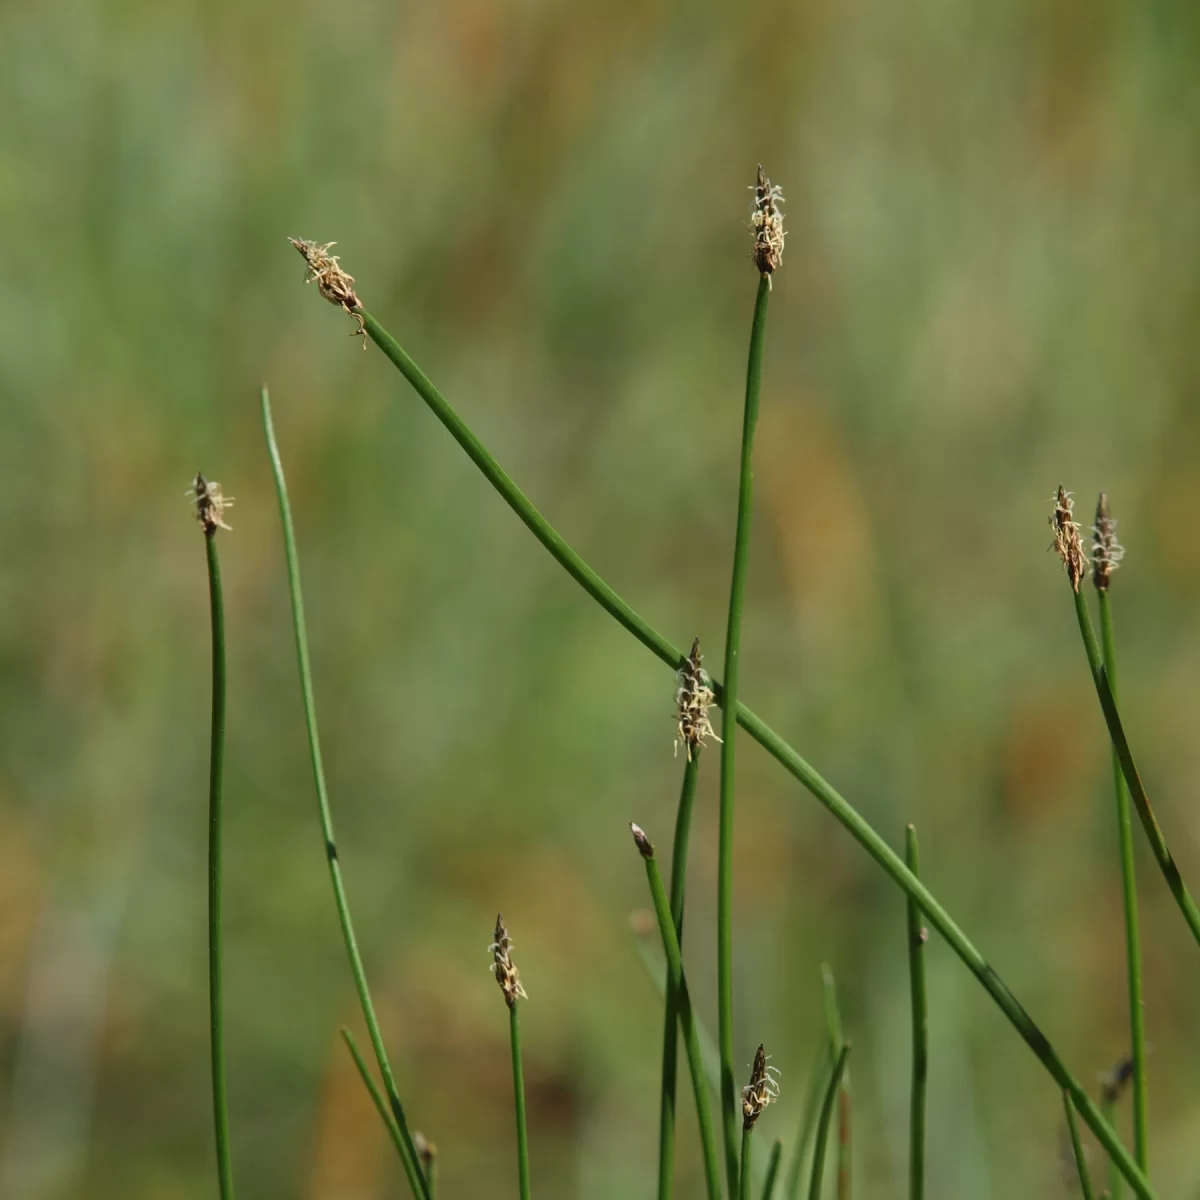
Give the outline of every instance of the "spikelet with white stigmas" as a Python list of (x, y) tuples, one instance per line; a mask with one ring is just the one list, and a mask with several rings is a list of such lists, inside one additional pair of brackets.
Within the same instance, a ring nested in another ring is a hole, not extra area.
[(1079, 524), (1074, 520), (1072, 495), (1061, 484), (1052, 500), (1056, 507), (1048, 520), (1054, 532), (1052, 547), (1059, 554), (1074, 591), (1078, 594), (1080, 585), (1088, 571), (1088, 560), (1082, 545)]
[(1095, 523), (1092, 528), (1093, 536), (1093, 552), (1092, 556), (1093, 582), (1098, 592), (1108, 591), (1112, 574), (1120, 565), (1125, 552), (1116, 536), (1117, 520), (1110, 515), (1107, 493), (1100, 492), (1096, 510)]
[(746, 1130), (751, 1129), (764, 1109), (778, 1098), (779, 1092), (777, 1077), (778, 1073), (777, 1069), (768, 1065), (768, 1057), (765, 1052), (764, 1045), (760, 1044), (755, 1055), (749, 1084), (742, 1090), (742, 1099), (744, 1126)]
[(710, 680), (703, 666), (698, 636), (694, 641), (689, 655), (677, 672), (676, 708), (677, 734), (675, 742), (676, 755), (680, 744), (685, 745), (689, 761), (700, 751), (706, 738), (720, 741), (711, 724), (708, 712), (715, 699)]
[(337, 256), (328, 254), (336, 242), (321, 244), (311, 241), (289, 237), (288, 240), (304, 259), (308, 268), (305, 283), (317, 283), (319, 293), (329, 302), (341, 308), (354, 318), (358, 326), (354, 332), (354, 336), (364, 336), (363, 347), (366, 348), (365, 323), (361, 314), (362, 305), (354, 290), (354, 278), (341, 267)]
[(516, 1004), (518, 998), (528, 998), (520, 979), (519, 971), (511, 959), (512, 941), (503, 922), (502, 915), (498, 913), (494, 934), (494, 941), (488, 948), (493, 957), (491, 968), (504, 995), (506, 1003), (510, 1009)]
[(228, 531), (233, 531), (224, 521), (225, 510), (234, 506), (234, 497), (225, 497), (219, 482), (207, 480), (201, 473), (197, 473), (192, 486), (185, 494), (193, 499), (195, 514), (207, 537), (213, 536), (218, 528)]
[(756, 183), (751, 189), (754, 193), (750, 224), (754, 239), (752, 255), (755, 264), (760, 273), (770, 284), (771, 277), (781, 264), (785, 238), (781, 205), (784, 201), (781, 187), (772, 184), (759, 163)]

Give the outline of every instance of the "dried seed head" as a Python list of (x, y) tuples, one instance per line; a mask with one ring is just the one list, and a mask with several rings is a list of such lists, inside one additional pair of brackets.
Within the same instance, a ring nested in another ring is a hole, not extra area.
[(764, 1045), (760, 1044), (754, 1058), (750, 1081), (742, 1093), (743, 1099), (744, 1129), (751, 1129), (764, 1109), (778, 1097), (777, 1069), (768, 1065), (768, 1057), (765, 1052)]
[(1060, 485), (1052, 501), (1056, 506), (1049, 520), (1054, 533), (1053, 547), (1061, 558), (1074, 591), (1078, 593), (1080, 584), (1087, 574), (1088, 562), (1080, 537), (1080, 527), (1073, 517), (1073, 496)]
[(193, 498), (196, 517), (207, 536), (213, 536), (218, 528), (228, 531), (232, 531), (223, 518), (224, 511), (234, 505), (234, 497), (224, 497), (221, 486), (218, 482), (206, 480), (202, 474), (198, 473), (191, 488), (184, 494)]
[(413, 1145), (427, 1180), (437, 1158), (437, 1146), (432, 1143), (418, 1130), (413, 1130)]
[(751, 189), (755, 195), (752, 207), (751, 226), (754, 237), (753, 259), (757, 268), (768, 280), (781, 264), (785, 238), (783, 223), (783, 214), (780, 207), (784, 200), (781, 188), (772, 184), (759, 163), (756, 184)]
[(514, 1006), (518, 998), (527, 998), (527, 994), (521, 982), (518, 970), (509, 955), (514, 944), (509, 937), (501, 915), (497, 916), (493, 943), (488, 948), (494, 959), (491, 968), (504, 995), (507, 1004), (510, 1009)]
[(699, 639), (695, 638), (688, 657), (677, 672), (676, 713), (678, 729), (675, 745), (676, 754), (680, 743), (685, 744), (689, 761), (700, 751), (706, 737), (720, 742), (708, 718), (708, 711), (715, 699), (708, 674), (702, 667)]
[(643, 858), (651, 860), (654, 856), (654, 847), (641, 827), (636, 824), (631, 822), (630, 827), (636, 845)]
[(1093, 582), (1098, 591), (1107, 591), (1110, 584), (1112, 573), (1120, 565), (1125, 553), (1116, 536), (1117, 521), (1110, 515), (1107, 493), (1100, 492), (1097, 504), (1095, 522), (1092, 528), (1093, 536)]
[(289, 241), (306, 262), (308, 269), (306, 283), (317, 282), (319, 293), (329, 302), (342, 308), (356, 320), (358, 327), (353, 334), (364, 337), (363, 347), (366, 348), (365, 324), (361, 311), (362, 306), (354, 290), (354, 278), (341, 268), (337, 256), (331, 256), (328, 252), (337, 242), (322, 244), (288, 237)]

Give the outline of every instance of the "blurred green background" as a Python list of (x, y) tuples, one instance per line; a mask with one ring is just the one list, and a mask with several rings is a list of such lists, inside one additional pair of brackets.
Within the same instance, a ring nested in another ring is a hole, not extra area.
[[(314, 293), (285, 235), (334, 240), (367, 306), (401, 339), (570, 542), (652, 622), (682, 646), (696, 633), (719, 665), (731, 553), (745, 355), (755, 284), (745, 223), (756, 161), (786, 190), (791, 236), (771, 300), (742, 693), (893, 841), (915, 820), (928, 881), (1086, 1081), (1123, 1055), (1127, 1040), (1119, 883), (1106, 740), (1045, 519), (1055, 484), (1076, 488), (1086, 525), (1097, 489), (1109, 490), (1129, 554), (1113, 591), (1131, 738), (1185, 877), (1200, 885), (1198, 455), (1200, 7), (1093, 0), (829, 0), (764, 4), (271, 2), (33, 4), (0, 8), (0, 210), (6, 284), (0, 291), (0, 603), (0, 1195), (19, 1200), (214, 1196), (208, 1070), (204, 906), (209, 655), (203, 545), (183, 491), (199, 468), (238, 498), (222, 551), (231, 656), (226, 888), (228, 1044), (235, 1163), (243, 1196), (364, 1200), (404, 1194), (403, 1179), (336, 1034), (359, 1017), (332, 906), (306, 755), (277, 513), (256, 410), (259, 381), (269, 381), (296, 511), (329, 780), (357, 926), (411, 1119), (439, 1145), (445, 1197), (516, 1194), (506, 1020), (484, 948), (502, 908), (530, 997), (523, 1020), (536, 1194), (590, 1199), (652, 1195), (660, 1014), (627, 923), (648, 898), (626, 821), (668, 846), (682, 763), (672, 757), (672, 676), (582, 595), (493, 494), (380, 353)], [(819, 962), (837, 970), (854, 1057), (859, 1197), (899, 1197), (905, 1186), (909, 1035), (901, 896), (826, 812), (747, 739), (738, 761), (736, 1055), (765, 1040), (783, 1074), (783, 1097), (758, 1126), (764, 1140), (793, 1136), (821, 1023)], [(1059, 1094), (978, 986), (936, 938), (931, 945), (930, 1197), (1065, 1196)], [(1154, 1176), (1164, 1197), (1198, 1194), (1200, 974), (1194, 949), (1158, 875), (1141, 857)], [(714, 1026), (715, 754), (706, 756), (693, 841), (687, 957), (701, 1012)], [(683, 1101), (680, 1196), (700, 1194), (693, 1116)]]

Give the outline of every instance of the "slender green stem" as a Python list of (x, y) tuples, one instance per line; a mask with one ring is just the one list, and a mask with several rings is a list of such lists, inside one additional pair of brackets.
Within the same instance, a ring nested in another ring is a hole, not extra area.
[(684, 975), (680, 947), (666, 894), (652, 846), (640, 829), (634, 826), (635, 840), (642, 855), (668, 967), (669, 988), (678, 998), (679, 1022), (689, 1063), (706, 1175), (708, 1200), (720, 1200), (722, 1193), (721, 1176), (716, 1144), (713, 1137), (711, 1113), (704, 1076), (704, 1069), (688, 986)]
[[(1148, 1171), (1148, 1130), (1145, 1029), (1140, 939), (1130, 798), (1115, 748), (1111, 751), (1122, 876), (1131, 1039), (1134, 1156), (1142, 1171)], [(1104, 668), (1114, 703), (1119, 703), (1113, 627), (1108, 588), (1098, 590)]]
[(823, 1038), (818, 1045), (817, 1055), (810, 1076), (809, 1087), (796, 1140), (794, 1144), (785, 1183), (784, 1194), (788, 1200), (797, 1200), (805, 1156), (815, 1130), (825, 1083), (834, 1061), (830, 1056), (827, 1041)]
[(820, 1200), (824, 1175), (824, 1160), (834, 1105), (840, 1090), (841, 1079), (851, 1048), (848, 1043), (842, 1046), (827, 1086), (820, 1111), (812, 1160), (809, 1193), (809, 1200)]
[(737, 518), (724, 661), (724, 696), (720, 774), (720, 799), (717, 908), (718, 1038), (721, 1056), (722, 1108), (726, 1169), (730, 1195), (734, 1194), (738, 1181), (736, 1088), (733, 1072), (733, 941), (732, 926), (736, 708), (739, 677), (739, 649), (749, 553), (753, 490), (753, 441), (758, 413), (768, 301), (770, 295), (769, 276), (760, 276), (756, 298), (749, 350), (741, 451)]
[[(674, 1159), (674, 1138), (677, 1084), (678, 1006), (676, 997), (668, 979), (666, 984), (660, 1107), (660, 1135), (658, 1192), (659, 1200), (670, 1200), (673, 1189)], [(670, 889), (670, 910), (678, 942), (682, 946), (688, 846), (698, 775), (700, 749), (696, 747), (685, 767), (675, 826)]]
[[(410, 1167), (403, 1129), (397, 1122), (386, 1099), (371, 1074), (349, 1030), (343, 1026), (341, 1033), (362, 1080), (387, 1131), (399, 1154), (411, 1187), (415, 1195), (420, 1195), (419, 1188), (423, 1177), (416, 1163), (415, 1153)], [(429, 1184), (429, 1194), (432, 1198), (432, 1184)]]
[[(776, 1139), (772, 1146), (766, 1175), (762, 1192), (761, 1200), (772, 1200), (780, 1170), (783, 1145), (782, 1140)], [(747, 1157), (743, 1154), (743, 1163)]]
[[(1115, 1161), (1110, 1158), (1108, 1173), (1109, 1181), (1108, 1196), (1109, 1200), (1122, 1200), (1123, 1192), (1123, 1177)], [(1115, 1128), (1116, 1122), (1116, 1097), (1105, 1095), (1102, 1099), (1101, 1106), (1104, 1119)]]
[(530, 1200), (530, 1176), (526, 1108), (524, 1087), (519, 1018), (520, 999), (513, 1001), (509, 1009), (512, 1060), (520, 1194), (521, 1200)]
[[(847, 1200), (850, 1194), (852, 1145), (851, 1136), (851, 1089), (849, 1069), (847, 1063), (842, 1070), (838, 1095), (839, 1117), (837, 1193), (839, 1200)], [(845, 1045), (842, 1023), (838, 1004), (835, 979), (829, 964), (821, 964), (826, 1019), (830, 1043), (830, 1055), (836, 1062)]]
[(750, 1200), (752, 1188), (751, 1148), (753, 1127), (744, 1125), (741, 1142), (739, 1200)]
[(275, 479), (282, 522), (297, 655), (310, 753), (317, 797), (320, 823), (340, 927), (363, 1014), (395, 1121), (401, 1135), (399, 1146), (406, 1174), (416, 1196), (429, 1200), (426, 1182), (420, 1168), (372, 1002), (346, 896), (336, 844), (319, 740), (295, 534), (283, 467), (275, 436), (267, 388), (261, 390), (261, 407), (264, 430)]
[(1074, 598), (1077, 617), (1094, 682), (1117, 758), (1155, 858), (1173, 896), (1196, 941), (1200, 945), (1200, 912), (1185, 885), (1152, 809), (1132, 756), (1089, 615), (1085, 596), (1075, 591)]
[[(874, 829), (804, 758), (739, 700), (735, 708), (740, 726), (786, 769), (841, 823), (884, 872), (921, 907), (927, 919), (973, 974), (1060, 1087), (1068, 1087), (1079, 1113), (1144, 1200), (1150, 1200), (1155, 1194), (1116, 1135), (1013, 994), (935, 897), (907, 868), (900, 857)], [(412, 359), (370, 313), (361, 312), (366, 332), (405, 378), (518, 517), (567, 572), (611, 616), (674, 671), (685, 662), (680, 650), (650, 626), (571, 548), (505, 472)], [(712, 681), (718, 703), (724, 703), (720, 681)]]
[(1062, 1094), (1063, 1104), (1082, 1192), (1083, 1200), (1096, 1200), (1082, 1146), (1077, 1122), (1070, 1094), (1064, 1090)]
[[(925, 1157), (926, 1094), (928, 1066), (928, 1026), (925, 951), (927, 933), (922, 925), (920, 910), (910, 898), (907, 902), (907, 933), (910, 981), (912, 1032), (912, 1076), (910, 1110), (910, 1133), (909, 1190), (910, 1200), (922, 1200), (924, 1192)], [(914, 875), (919, 875), (919, 847), (915, 828), (911, 824), (906, 827), (906, 862)]]
[(223, 597), (214, 530), (205, 534), (211, 612), (212, 680), (209, 795), (208, 937), (211, 1070), (215, 1136), (221, 1200), (232, 1200), (234, 1193), (230, 1143), (224, 1044), (222, 914), (222, 852), (223, 774), (226, 710), (226, 672)]

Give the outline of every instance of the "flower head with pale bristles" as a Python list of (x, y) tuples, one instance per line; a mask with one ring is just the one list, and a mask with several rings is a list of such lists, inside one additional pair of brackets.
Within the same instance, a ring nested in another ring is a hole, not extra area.
[(744, 1120), (744, 1129), (751, 1129), (764, 1109), (780, 1096), (777, 1078), (778, 1070), (768, 1064), (768, 1057), (765, 1052), (764, 1046), (760, 1043), (753, 1062), (750, 1083), (742, 1090), (742, 1101)]
[(768, 281), (781, 264), (785, 238), (783, 223), (783, 214), (780, 207), (784, 200), (781, 188), (772, 184), (759, 163), (756, 184), (750, 189), (755, 193), (750, 223), (754, 238), (753, 259), (758, 270)]
[(1088, 560), (1082, 545), (1079, 525), (1073, 518), (1073, 496), (1060, 485), (1052, 501), (1056, 507), (1048, 520), (1054, 532), (1053, 546), (1063, 563), (1074, 591), (1078, 594), (1080, 584), (1087, 574)]
[(364, 350), (366, 346), (365, 323), (361, 312), (362, 306), (354, 290), (354, 278), (341, 268), (337, 256), (331, 256), (329, 252), (336, 242), (321, 245), (314, 242), (288, 237), (289, 241), (306, 262), (308, 269), (306, 283), (317, 283), (319, 293), (329, 302), (343, 309), (355, 319), (359, 327), (353, 333), (364, 337)]
[(676, 708), (677, 730), (675, 752), (681, 743), (685, 745), (689, 761), (700, 751), (706, 738), (720, 741), (710, 722), (708, 711), (715, 699), (708, 674), (703, 668), (698, 636), (694, 641), (689, 655), (677, 672)]
[(1110, 515), (1107, 493), (1100, 492), (1097, 504), (1095, 522), (1092, 528), (1093, 536), (1093, 582), (1097, 590), (1103, 592), (1108, 590), (1113, 572), (1120, 565), (1125, 553), (1116, 536), (1117, 521)]
[(224, 497), (221, 486), (218, 482), (206, 480), (202, 474), (198, 473), (191, 487), (185, 494), (193, 499), (196, 519), (201, 525), (206, 535), (212, 537), (218, 528), (228, 531), (232, 531), (223, 519), (225, 510), (234, 505), (234, 497)]
[(507, 1004), (510, 1009), (515, 1005), (518, 998), (527, 998), (527, 994), (521, 982), (518, 969), (512, 961), (510, 954), (513, 945), (502, 919), (502, 915), (498, 913), (495, 928), (494, 941), (488, 948), (494, 959), (491, 968), (504, 995)]

